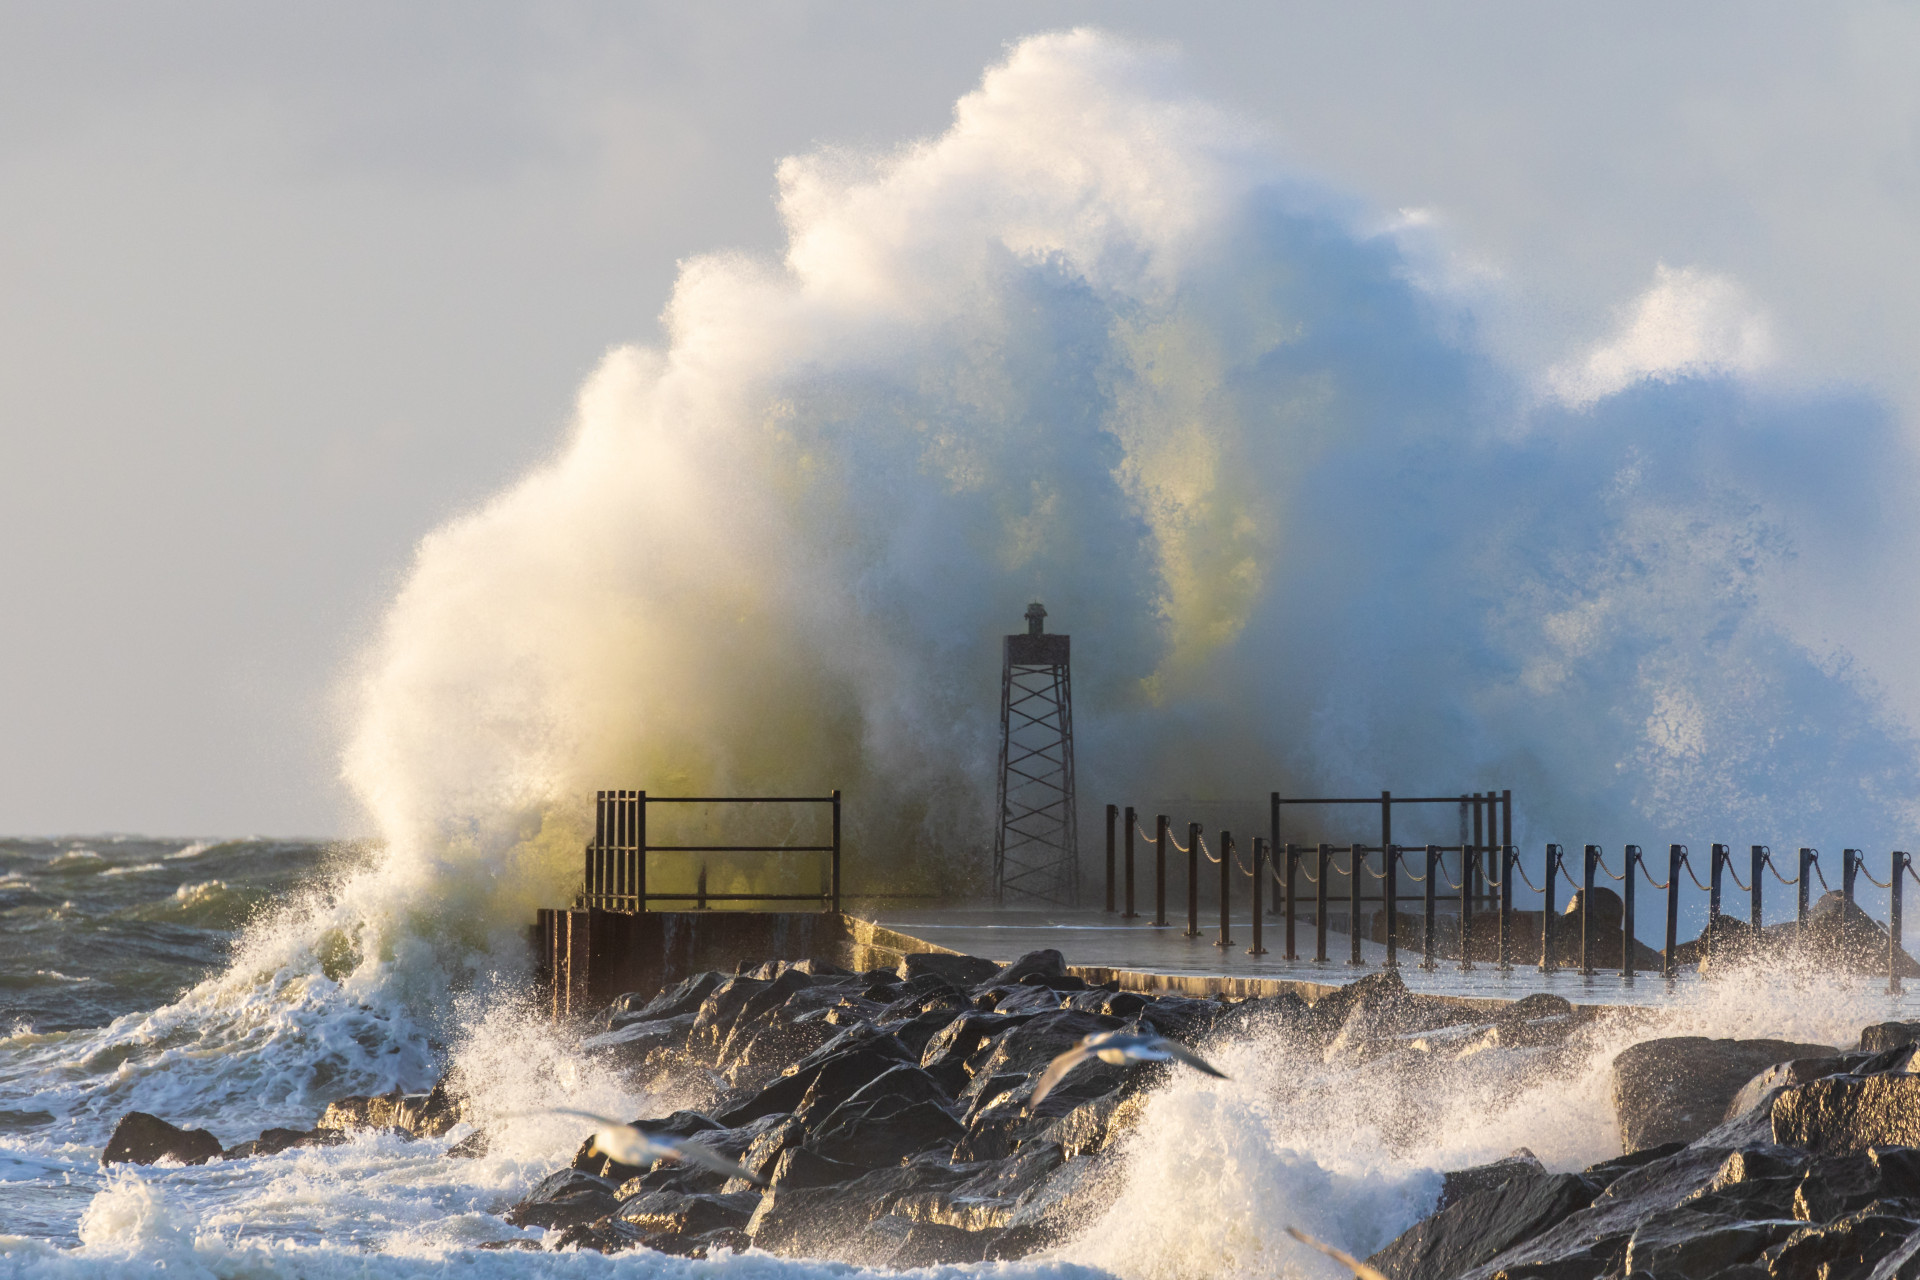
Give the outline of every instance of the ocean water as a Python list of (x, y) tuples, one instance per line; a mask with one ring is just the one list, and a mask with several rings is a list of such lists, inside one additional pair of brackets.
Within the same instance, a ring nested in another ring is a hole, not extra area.
[[(542, 1235), (509, 1227), (498, 1216), (544, 1174), (568, 1161), (581, 1136), (574, 1121), (529, 1116), (491, 1121), (492, 1153), (476, 1161), (445, 1156), (465, 1127), (439, 1140), (365, 1136), (344, 1145), (195, 1167), (100, 1168), (98, 1155), (117, 1117), (134, 1108), (211, 1130), (230, 1146), (269, 1125), (309, 1126), (328, 1101), (350, 1092), (427, 1086), (448, 1062), (459, 1061), (483, 1113), (496, 1117), (558, 1104), (644, 1117), (704, 1100), (624, 1078), (527, 1013), (507, 968), (472, 977), (446, 1000), (393, 999), (394, 984), (358, 980), (345, 960), (310, 946), (314, 896), (351, 877), (365, 852), (292, 842), (119, 839), (3, 841), (8, 1026), (0, 1042), (0, 1273), (37, 1276), (126, 1275), (164, 1266), (169, 1274), (222, 1276), (723, 1274), (732, 1277), (848, 1274), (847, 1264), (747, 1254), (697, 1262), (657, 1255), (494, 1251), (480, 1245)], [(1617, 1152), (1605, 1068), (1626, 1040), (1659, 1033), (1776, 1036), (1844, 1044), (1888, 1009), (1874, 984), (1776, 973), (1682, 986), (1650, 1026), (1601, 1045), (1568, 1072), (1545, 1075), (1534, 1051), (1486, 1051), (1440, 1077), (1408, 1079), (1307, 1057), (1264, 1035), (1207, 1045), (1231, 1080), (1181, 1075), (1153, 1097), (1138, 1128), (1123, 1140), (1117, 1201), (1062, 1246), (1026, 1261), (943, 1270), (1015, 1275), (1330, 1276), (1327, 1264), (1280, 1234), (1290, 1224), (1365, 1254), (1430, 1210), (1442, 1170), (1499, 1157), (1524, 1144), (1553, 1167), (1577, 1168)], [(260, 966), (267, 955), (304, 955), (305, 968)]]

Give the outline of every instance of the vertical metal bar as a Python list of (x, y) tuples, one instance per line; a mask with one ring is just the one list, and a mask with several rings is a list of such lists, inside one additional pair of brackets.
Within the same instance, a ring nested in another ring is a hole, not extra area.
[(1385, 968), (1397, 968), (1398, 886), (1399, 847), (1389, 844), (1383, 853), (1383, 895), (1385, 899), (1385, 941), (1386, 949)]
[[(1842, 872), (1843, 886), (1842, 890), (1845, 903), (1849, 908), (1855, 904), (1855, 878), (1860, 862), (1861, 851), (1857, 849), (1843, 849), (1843, 861)], [(1849, 910), (1843, 915), (1843, 919), (1852, 914)]]
[(1719, 945), (1723, 871), (1730, 859), (1730, 846), (1716, 843), (1711, 846), (1711, 867), (1709, 883), (1709, 907), (1706, 938), (1705, 958), (1710, 968)]
[(1285, 942), (1284, 959), (1294, 961), (1298, 959), (1296, 944), (1296, 875), (1299, 853), (1298, 846), (1288, 842), (1284, 847), (1284, 930)]
[(1797, 892), (1797, 926), (1796, 941), (1799, 937), (1799, 931), (1804, 931), (1809, 913), (1809, 884), (1811, 877), (1810, 871), (1815, 855), (1815, 850), (1802, 846), (1799, 850), (1799, 869), (1796, 886)]
[(1316, 885), (1316, 962), (1327, 962), (1327, 920), (1329, 895), (1328, 891), (1331, 857), (1331, 845), (1322, 841), (1318, 847), (1318, 879)]
[(1637, 937), (1636, 922), (1636, 898), (1637, 872), (1644, 861), (1642, 848), (1637, 845), (1626, 845), (1625, 850), (1626, 873), (1623, 882), (1622, 952), (1621, 971), (1623, 978), (1632, 980), (1636, 971), (1635, 950), (1631, 943)]
[(1220, 834), (1221, 848), (1219, 857), (1220, 873), (1220, 928), (1218, 940), (1215, 945), (1224, 949), (1234, 944), (1230, 936), (1230, 913), (1231, 877), (1235, 860), (1235, 852), (1231, 832), (1223, 830)]
[[(831, 793), (832, 812), (831, 867), (832, 910), (836, 913), (842, 912), (842, 798), (840, 790), (836, 788)], [(644, 808), (642, 818), (644, 831)]]
[(1671, 844), (1669, 852), (1668, 885), (1665, 943), (1663, 954), (1663, 976), (1670, 980), (1675, 977), (1677, 970), (1677, 953), (1678, 909), (1680, 886), (1680, 870), (1685, 847), (1679, 844)]
[(1252, 939), (1248, 954), (1256, 956), (1267, 954), (1262, 935), (1264, 898), (1261, 886), (1261, 878), (1266, 865), (1268, 843), (1264, 837), (1254, 837), (1251, 855), (1252, 865), (1252, 891), (1249, 899)]
[(1187, 901), (1188, 913), (1188, 927), (1185, 937), (1200, 937), (1198, 926), (1199, 894), (1199, 869), (1201, 823), (1190, 822), (1188, 826), (1189, 839), (1187, 843), (1188, 863)]
[(1425, 848), (1423, 947), (1422, 969), (1431, 970), (1437, 968), (1436, 951), (1436, 913), (1438, 869), (1440, 864), (1437, 846), (1429, 843)]
[(1125, 832), (1124, 839), (1124, 920), (1137, 918), (1135, 907), (1135, 842), (1137, 815), (1133, 806), (1127, 806), (1124, 811)]
[[(636, 904), (636, 911), (646, 911), (647, 875), (647, 791), (641, 790), (635, 792)], [(834, 875), (835, 897), (834, 908), (839, 911), (837, 862), (836, 853)], [(834, 845), (838, 846), (838, 818), (836, 801), (834, 832)]]
[(1105, 911), (1112, 914), (1116, 909), (1116, 829), (1118, 806), (1108, 803), (1105, 807), (1106, 835), (1105, 846)]
[(1498, 862), (1501, 868), (1499, 892), (1498, 951), (1498, 968), (1503, 971), (1510, 971), (1512, 967), (1512, 881), (1517, 857), (1511, 844), (1501, 844)]
[[(1459, 969), (1466, 970), (1472, 969), (1470, 941), (1473, 909), (1472, 886), (1472, 859), (1463, 847), (1460, 864), (1459, 910), (1460, 922), (1460, 946)], [(1478, 807), (1476, 803), (1475, 811), (1477, 815)], [(1474, 824), (1478, 826), (1477, 816)]]
[(1583, 886), (1581, 901), (1582, 963), (1583, 976), (1592, 976), (1595, 971), (1593, 966), (1596, 923), (1593, 905), (1595, 869), (1600, 857), (1599, 845), (1585, 845), (1584, 852)]
[[(1269, 844), (1270, 850), (1277, 856), (1281, 848), (1280, 831), (1280, 792), (1270, 792), (1270, 821)], [(1272, 908), (1275, 913), (1280, 912), (1282, 905), (1282, 889), (1277, 877), (1272, 890)]]
[(1542, 953), (1539, 967), (1542, 972), (1554, 972), (1557, 968), (1556, 928), (1558, 916), (1555, 906), (1556, 873), (1562, 850), (1560, 845), (1548, 843), (1545, 848), (1544, 883), (1542, 917)]
[(1349, 873), (1350, 883), (1349, 906), (1350, 966), (1363, 965), (1361, 928), (1362, 892), (1364, 877), (1368, 874), (1366, 864), (1367, 853), (1364, 844), (1356, 843), (1349, 847)]
[(1472, 828), (1472, 842), (1473, 880), (1475, 897), (1485, 894), (1485, 887), (1481, 881), (1481, 853), (1485, 846), (1486, 836), (1484, 820), (1484, 799), (1481, 793), (1473, 793), (1471, 812)]
[(1155, 890), (1156, 912), (1153, 924), (1158, 927), (1167, 927), (1168, 923), (1166, 911), (1166, 857), (1169, 834), (1169, 817), (1163, 814), (1156, 817), (1155, 856)]
[(1890, 857), (1889, 938), (1888, 970), (1889, 978), (1888, 992), (1898, 995), (1902, 990), (1900, 963), (1903, 952), (1903, 889), (1908, 870), (1909, 855), (1903, 851), (1894, 851)]
[(1763, 912), (1762, 875), (1766, 855), (1769, 851), (1767, 846), (1755, 844), (1750, 849), (1751, 863), (1750, 869), (1751, 883), (1750, 923), (1757, 936), (1763, 925)]

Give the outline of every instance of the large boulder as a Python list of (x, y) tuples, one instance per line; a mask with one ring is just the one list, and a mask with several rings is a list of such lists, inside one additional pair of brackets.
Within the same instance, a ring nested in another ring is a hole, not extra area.
[(613, 1213), (618, 1207), (615, 1183), (605, 1178), (570, 1168), (548, 1175), (502, 1216), (512, 1225), (551, 1228), (588, 1223)]
[(1772, 1103), (1771, 1124), (1774, 1141), (1820, 1152), (1861, 1151), (1874, 1146), (1920, 1146), (1920, 1075), (1899, 1073), (1871, 1075), (1831, 1075), (1782, 1092)]
[(101, 1164), (126, 1163), (150, 1165), (166, 1159), (191, 1166), (201, 1164), (222, 1155), (222, 1143), (205, 1129), (182, 1129), (148, 1113), (133, 1111), (123, 1116), (116, 1126), (102, 1154)]
[(1507, 1176), (1460, 1196), (1437, 1213), (1408, 1230), (1367, 1261), (1392, 1280), (1449, 1280), (1536, 1236), (1593, 1203), (1597, 1188), (1576, 1174), (1548, 1174), (1536, 1161), (1509, 1161)]
[(646, 1000), (637, 993), (629, 993), (616, 999), (607, 1012), (607, 1029), (617, 1029), (624, 1022), (659, 1021), (697, 1012), (711, 993), (728, 980), (729, 975), (710, 971), (696, 974)]
[(1612, 1064), (1612, 1099), (1624, 1151), (1629, 1152), (1673, 1141), (1693, 1141), (1721, 1123), (1731, 1102), (1754, 1076), (1772, 1065), (1795, 1059), (1833, 1056), (1836, 1051), (1828, 1046), (1773, 1040), (1732, 1040), (1697, 1037), (1672, 1037), (1641, 1042), (1618, 1053)]
[[(1797, 931), (1796, 942), (1803, 955), (1816, 960), (1823, 968), (1879, 976), (1888, 973), (1889, 939), (1887, 928), (1836, 889), (1823, 894), (1810, 908), (1805, 924)], [(1920, 977), (1920, 967), (1903, 949), (1896, 958), (1900, 977)]]
[(1065, 959), (1060, 951), (1052, 949), (1043, 949), (1027, 953), (1000, 969), (978, 984), (985, 987), (1014, 985), (1031, 976), (1046, 980), (1067, 978)]
[(964, 988), (990, 982), (1001, 969), (994, 962), (973, 956), (945, 953), (916, 952), (904, 954), (897, 968), (898, 977), (906, 983), (924, 975), (936, 976), (958, 987)]

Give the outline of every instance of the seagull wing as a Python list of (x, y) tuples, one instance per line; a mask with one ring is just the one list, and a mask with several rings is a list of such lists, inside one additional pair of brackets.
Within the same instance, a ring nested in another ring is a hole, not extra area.
[(1081, 1045), (1074, 1048), (1054, 1058), (1043, 1072), (1027, 1105), (1029, 1113), (1037, 1108), (1045, 1098), (1071, 1070), (1094, 1055), (1098, 1051)]
[(1289, 1225), (1285, 1229), (1288, 1235), (1339, 1262), (1350, 1270), (1358, 1280), (1388, 1280), (1384, 1273), (1340, 1249), (1322, 1242)]
[(739, 1164), (726, 1158), (703, 1144), (688, 1141), (673, 1143), (670, 1149), (670, 1158), (713, 1172), (743, 1179), (757, 1186), (767, 1186), (767, 1181)]
[(1216, 1078), (1227, 1079), (1228, 1077), (1185, 1046), (1173, 1041), (1162, 1040), (1155, 1047), (1165, 1051), (1171, 1056), (1181, 1062)]

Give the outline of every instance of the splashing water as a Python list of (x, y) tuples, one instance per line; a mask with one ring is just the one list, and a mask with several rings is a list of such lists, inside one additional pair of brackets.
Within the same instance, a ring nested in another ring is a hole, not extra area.
[[(847, 794), (852, 877), (964, 890), (977, 884), (991, 783), (997, 642), (1036, 596), (1077, 643), (1076, 726), (1084, 794), (1240, 794), (1356, 786), (1454, 790), (1494, 776), (1524, 796), (1523, 827), (1563, 841), (1696, 838), (1898, 844), (1920, 786), (1913, 733), (1861, 664), (1915, 534), (1902, 510), (1915, 465), (1887, 414), (1858, 393), (1781, 391), (1752, 380), (1768, 342), (1737, 286), (1688, 268), (1664, 269), (1619, 336), (1533, 380), (1476, 347), (1469, 309), (1425, 283), (1436, 246), (1283, 168), (1250, 132), (1190, 95), (1171, 56), (1081, 31), (1026, 40), (959, 105), (945, 134), (877, 157), (826, 150), (781, 166), (782, 262), (716, 253), (687, 263), (666, 312), (665, 348), (614, 350), (580, 392), (574, 428), (552, 459), (496, 499), (430, 535), (360, 670), (345, 773), (384, 834), (248, 924), (225, 967), (171, 1002), (88, 1031), (17, 1032), (0, 1043), (0, 1084), (45, 1114), (0, 1153), (6, 1182), (67, 1178), (33, 1233), (61, 1243), (0, 1242), (27, 1270), (111, 1272), (131, 1255), (214, 1274), (362, 1272), (377, 1248), (402, 1272), (530, 1265), (466, 1250), (503, 1232), (492, 1216), (572, 1149), (571, 1129), (527, 1123), (476, 1162), (376, 1139), (203, 1169), (102, 1176), (90, 1165), (113, 1117), (134, 1106), (237, 1139), (266, 1124), (308, 1123), (328, 1097), (427, 1084), (450, 1049), (489, 1111), (555, 1103), (640, 1115), (671, 1103), (610, 1075), (516, 1012), (524, 922), (571, 889), (592, 789)], [(1023, 1274), (1325, 1274), (1276, 1235), (1285, 1222), (1365, 1252), (1426, 1211), (1438, 1170), (1528, 1145), (1563, 1167), (1609, 1154), (1603, 1051), (1572, 1079), (1528, 1089), (1497, 1054), (1433, 1104), (1476, 1121), (1409, 1140), (1393, 1122), (1415, 1099), (1360, 1096), (1348, 1075), (1256, 1042), (1225, 1048), (1232, 1086), (1182, 1080), (1155, 1100), (1129, 1147), (1121, 1202), (1103, 1225)], [(21, 880), (102, 881), (186, 920), (259, 883), (203, 842), (135, 863), (77, 847)], [(1660, 1016), (1673, 1028), (1850, 1040), (1873, 1003), (1776, 979), (1696, 996)], [(685, 1270), (696, 1263), (570, 1256), (542, 1268)], [(723, 1268), (791, 1274), (808, 1266), (748, 1257)]]

